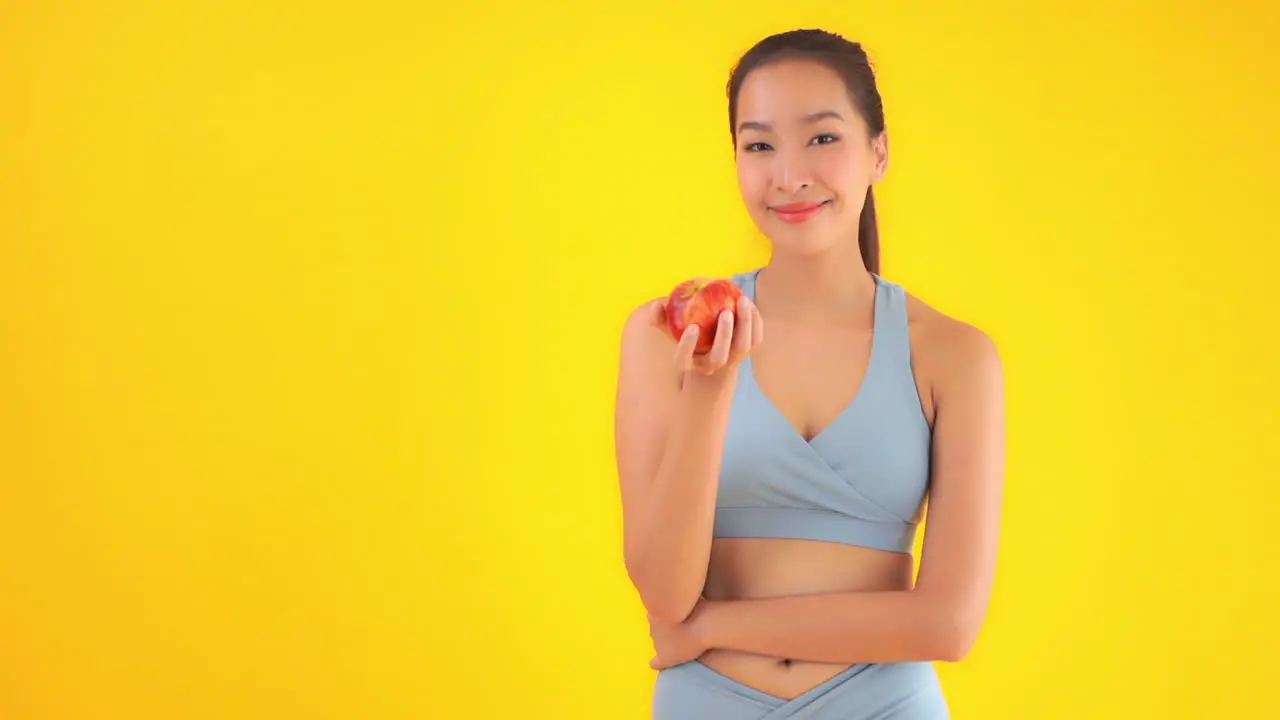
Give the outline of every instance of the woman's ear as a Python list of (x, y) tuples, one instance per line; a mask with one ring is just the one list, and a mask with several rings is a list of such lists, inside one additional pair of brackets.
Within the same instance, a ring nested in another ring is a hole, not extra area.
[(871, 182), (874, 183), (880, 182), (884, 177), (887, 171), (888, 161), (888, 142), (887, 131), (885, 131), (871, 141), (871, 146), (873, 154), (873, 164)]

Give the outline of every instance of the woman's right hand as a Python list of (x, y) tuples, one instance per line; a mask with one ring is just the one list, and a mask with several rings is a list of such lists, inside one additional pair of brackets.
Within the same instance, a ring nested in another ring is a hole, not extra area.
[[(736, 313), (726, 310), (720, 314), (712, 348), (705, 353), (695, 354), (694, 350), (700, 330), (696, 325), (685, 330), (676, 346), (675, 361), (678, 371), (682, 373), (691, 372), (709, 376), (734, 368), (757, 348), (763, 338), (763, 322), (758, 309), (746, 296), (739, 299)], [(660, 305), (658, 316), (664, 315)], [(665, 326), (665, 316), (659, 319)]]

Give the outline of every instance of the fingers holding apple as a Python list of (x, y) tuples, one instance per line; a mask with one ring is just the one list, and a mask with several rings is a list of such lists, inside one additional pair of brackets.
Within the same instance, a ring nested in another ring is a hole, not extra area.
[(740, 297), (735, 311), (722, 313), (724, 320), (722, 327), (717, 329), (717, 336), (713, 345), (713, 350), (705, 356), (695, 358), (695, 364), (705, 361), (706, 366), (705, 371), (712, 372), (719, 368), (735, 366), (753, 352), (763, 338), (763, 321), (757, 307), (747, 297)]
[(702, 333), (700, 326), (694, 325), (688, 327), (678, 338), (675, 351), (675, 363), (679, 371), (684, 372), (692, 367), (696, 353), (696, 348), (701, 340)]
[(758, 345), (763, 336), (763, 324), (758, 310), (732, 281), (725, 279), (694, 278), (676, 286), (663, 304), (662, 310), (669, 332), (677, 342), (676, 359), (681, 371), (692, 370), (707, 374), (738, 363)]
[(707, 352), (696, 354), (692, 359), (694, 368), (708, 374), (728, 365), (730, 361), (738, 316), (735, 310), (724, 310), (719, 313), (711, 346)]
[(758, 322), (757, 316), (758, 312), (746, 296), (739, 298), (732, 334), (732, 342), (731, 353), (738, 358), (742, 358), (749, 354), (753, 348), (754, 344), (753, 340), (758, 328), (762, 328), (762, 323)]
[(664, 308), (670, 333), (678, 341), (682, 339), (685, 332), (692, 327), (697, 327), (699, 331), (694, 354), (708, 354), (712, 349), (720, 315), (725, 311), (735, 311), (739, 300), (744, 295), (735, 283), (729, 280), (698, 277), (682, 282), (671, 291), (666, 301)]
[(764, 324), (758, 307), (754, 303), (750, 303), (750, 308), (752, 319), (752, 325), (751, 352), (759, 347), (764, 338)]

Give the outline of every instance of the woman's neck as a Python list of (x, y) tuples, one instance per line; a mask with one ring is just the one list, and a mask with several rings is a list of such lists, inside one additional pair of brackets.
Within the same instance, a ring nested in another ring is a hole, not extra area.
[(810, 255), (774, 253), (759, 276), (757, 296), (762, 298), (761, 311), (776, 315), (815, 318), (863, 314), (874, 305), (875, 280), (867, 271), (856, 244), (849, 253), (837, 251)]

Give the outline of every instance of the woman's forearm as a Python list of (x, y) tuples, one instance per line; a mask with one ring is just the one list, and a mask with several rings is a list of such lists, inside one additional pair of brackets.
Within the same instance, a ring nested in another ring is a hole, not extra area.
[(669, 622), (682, 622), (694, 608), (703, 592), (710, 553), (722, 451), (736, 378), (728, 373), (722, 376), (688, 375), (682, 388), (660, 464), (648, 488), (639, 526), (629, 540), (627, 551), (627, 567), (650, 614)]
[(915, 591), (886, 591), (781, 597), (769, 599), (702, 603), (689, 622), (700, 643), (709, 649), (725, 649), (782, 658), (832, 663), (957, 661), (967, 653), (976, 635), (977, 623), (952, 610), (951, 605), (933, 596)]

